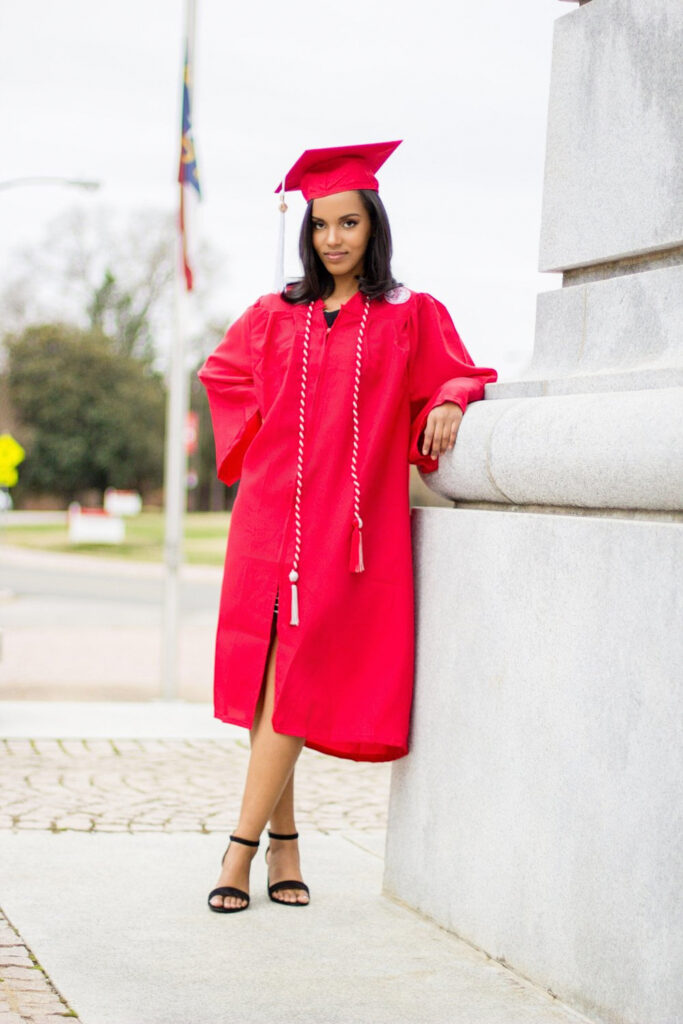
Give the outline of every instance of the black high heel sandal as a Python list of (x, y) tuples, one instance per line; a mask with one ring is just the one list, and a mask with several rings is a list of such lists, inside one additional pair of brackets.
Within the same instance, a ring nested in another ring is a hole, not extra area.
[[(296, 907), (307, 906), (310, 901), (310, 891), (308, 887), (304, 882), (297, 880), (284, 880), (270, 885), (268, 876), (267, 881), (269, 899), (274, 902), (282, 905)], [(309, 900), (305, 903), (297, 901), (290, 902), (276, 898), (273, 894), (284, 889), (296, 889), (304, 891), (309, 896)], [(268, 829), (268, 835), (270, 839), (285, 840), (293, 840), (298, 839), (298, 832), (286, 835), (272, 832)], [(270, 848), (270, 844), (265, 852), (266, 860), (268, 864), (267, 857)]]
[[(208, 897), (208, 901), (209, 909), (215, 912), (222, 913), (227, 913), (238, 912), (244, 910), (249, 906), (250, 898), (249, 894), (244, 891), (232, 886), (222, 886), (212, 890)], [(224, 905), (218, 906), (211, 904), (211, 898), (217, 895), (222, 896), (233, 896), (247, 901), (244, 906), (225, 907)], [(250, 840), (242, 838), (236, 835), (230, 835), (230, 841), (240, 843), (252, 847), (258, 847), (261, 840)], [(228, 851), (229, 845), (227, 846), (220, 865), (222, 866)]]

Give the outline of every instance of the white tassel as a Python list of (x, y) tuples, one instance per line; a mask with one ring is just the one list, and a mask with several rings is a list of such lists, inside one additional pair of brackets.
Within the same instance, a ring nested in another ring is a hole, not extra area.
[(283, 178), (279, 207), (280, 212), (277, 247), (276, 254), (276, 266), (274, 287), (274, 291), (279, 293), (284, 289), (285, 283), (285, 274), (284, 270), (285, 254), (285, 221), (287, 206), (285, 199), (285, 182)]
[(293, 569), (288, 576), (291, 582), (291, 610), (290, 625), (299, 625), (298, 591), (296, 580), (298, 580), (298, 573)]

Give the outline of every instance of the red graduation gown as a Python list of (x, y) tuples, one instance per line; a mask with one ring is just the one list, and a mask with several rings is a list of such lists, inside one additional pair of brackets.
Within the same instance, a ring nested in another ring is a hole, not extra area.
[(290, 626), (292, 565), (295, 539), (294, 518), (302, 352), (307, 306), (287, 304), (278, 294), (263, 295), (232, 326), (198, 373), (210, 403), (219, 478), (227, 484), (241, 480), (231, 518), (217, 631), (215, 665), (215, 717), (250, 728), (264, 673), (275, 598), (279, 590), (273, 727), (277, 732), (304, 737), (308, 748), (359, 761), (388, 761), (406, 755), (414, 673), (414, 611), (409, 499), (409, 462), (429, 473), (439, 462), (421, 454), (417, 442), (432, 407), (451, 400), (465, 410), (468, 402), (483, 398), (485, 383), (496, 380), (496, 370), (475, 367), (443, 305), (429, 295), (400, 288), (370, 303), (362, 350), (362, 371), (358, 398), (360, 511), (363, 522), (364, 572), (350, 572), (350, 547), (353, 522), (352, 447), (352, 404), (356, 343), (364, 299), (358, 292), (342, 308), (328, 334), (321, 299), (315, 303), (312, 315), (307, 379), (298, 594), (300, 624)]

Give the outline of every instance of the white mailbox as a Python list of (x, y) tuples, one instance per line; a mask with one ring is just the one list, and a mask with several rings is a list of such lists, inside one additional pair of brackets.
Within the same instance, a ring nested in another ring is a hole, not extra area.
[(121, 544), (125, 538), (125, 522), (120, 516), (115, 516), (103, 509), (93, 509), (83, 508), (76, 501), (68, 507), (68, 535), (70, 544)]
[(114, 488), (109, 488), (105, 491), (104, 500), (104, 507), (107, 512), (115, 516), (134, 516), (139, 515), (142, 509), (142, 498), (138, 491), (119, 490)]

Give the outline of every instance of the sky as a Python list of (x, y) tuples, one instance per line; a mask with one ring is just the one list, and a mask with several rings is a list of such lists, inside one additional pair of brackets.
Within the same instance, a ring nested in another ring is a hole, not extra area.
[[(305, 148), (396, 139), (404, 142), (377, 175), (394, 236), (394, 275), (411, 289), (429, 292), (446, 304), (474, 363), (498, 368), (500, 379), (514, 379), (532, 358), (536, 293), (561, 286), (559, 275), (537, 273), (553, 22), (576, 8), (559, 0), (418, 0), (349, 0), (342, 5), (320, 0), (239, 3), (198, 0), (193, 108), (194, 135), (204, 198), (196, 211), (195, 232), (223, 254), (222, 268), (207, 302), (226, 323), (273, 286), (278, 222), (276, 184)], [(0, 182), (26, 176), (61, 176), (100, 181), (96, 194), (49, 184), (0, 190), (0, 270), (7, 276), (15, 248), (39, 243), (50, 220), (71, 207), (105, 208), (133, 217), (146, 210), (176, 210), (184, 14), (183, 0), (121, 0), (105, 7), (88, 0), (0, 0), (1, 92), (5, 131)], [(289, 197), (286, 276), (298, 274), (296, 245), (304, 204), (299, 194)]]

